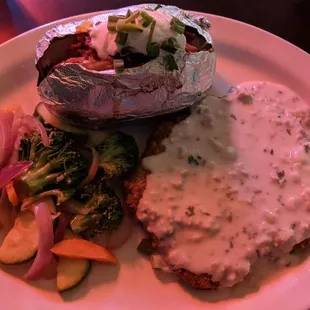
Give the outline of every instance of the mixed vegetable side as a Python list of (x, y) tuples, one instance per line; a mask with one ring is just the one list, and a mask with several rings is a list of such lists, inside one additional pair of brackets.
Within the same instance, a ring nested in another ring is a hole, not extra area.
[(0, 209), (0, 221), (5, 238), (0, 248), (0, 262), (6, 264), (17, 264), (35, 257), (32, 265), (24, 277), (28, 281), (57, 275), (57, 288), (62, 291), (73, 287), (83, 279), (90, 267), (90, 259), (102, 262), (118, 263), (109, 249), (119, 246), (129, 237), (130, 229), (123, 224), (129, 225), (120, 198), (114, 189), (108, 186), (116, 179), (117, 183), (136, 166), (138, 159), (138, 148), (133, 137), (121, 132), (110, 133), (100, 145), (88, 145), (87, 133), (65, 124), (49, 114), (43, 105), (39, 104), (33, 116), (25, 115), (20, 111), (16, 112), (3, 111), (0, 120), (0, 132), (3, 146), (0, 150), (0, 186), (1, 190)]

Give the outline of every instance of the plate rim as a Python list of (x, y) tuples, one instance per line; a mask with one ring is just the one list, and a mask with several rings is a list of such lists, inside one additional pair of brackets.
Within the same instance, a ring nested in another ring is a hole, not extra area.
[[(290, 50), (290, 52), (295, 53), (302, 56), (303, 59), (306, 59), (306, 63), (310, 70), (310, 59), (309, 54), (298, 47), (287, 41), (267, 31), (257, 27), (240, 21), (225, 17), (217, 15), (200, 12), (188, 11), (193, 14), (201, 15), (211, 19), (218, 19), (221, 23), (225, 23), (226, 21), (239, 27), (249, 29), (260, 35), (269, 37), (277, 48), (281, 48), (281, 46), (284, 46)], [(50, 28), (60, 23), (70, 22), (71, 20), (88, 18), (92, 16), (111, 11), (112, 10), (105, 10), (91, 13), (87, 13), (64, 18), (35, 28), (25, 32), (7, 41), (0, 45), (0, 52), (4, 49), (9, 48), (11, 44), (16, 42), (21, 39), (28, 38), (26, 37), (31, 36), (37, 32), (41, 32), (45, 29)], [(232, 305), (221, 304), (219, 305), (214, 304), (214, 308), (223, 310), (226, 309), (236, 309), (239, 307), (235, 307), (235, 303)], [(241, 309), (247, 309), (247, 303), (243, 303)], [(253, 44), (247, 41), (245, 46), (250, 46)], [(279, 288), (280, 292), (285, 292), (283, 288)], [(305, 287), (300, 294), (305, 294)], [(262, 55), (267, 57), (270, 56), (270, 52), (265, 55)], [(193, 305), (193, 309), (197, 307), (197, 309), (201, 307)], [(291, 291), (296, 291), (296, 285)], [(208, 310), (211, 304), (206, 304)], [(308, 87), (310, 84), (310, 79), (307, 83)], [(306, 264), (309, 269), (310, 262)], [(290, 291), (289, 286), (287, 289), (289, 293)], [(71, 303), (72, 306), (76, 305), (75, 303)], [(305, 301), (306, 297), (301, 299)], [(277, 291), (277, 287), (273, 290)], [(85, 309), (81, 305), (81, 309)], [(116, 309), (121, 309), (116, 306)], [(309, 278), (309, 273), (307, 275)], [(59, 308), (63, 309), (61, 306)], [(297, 301), (296, 304), (297, 307)]]

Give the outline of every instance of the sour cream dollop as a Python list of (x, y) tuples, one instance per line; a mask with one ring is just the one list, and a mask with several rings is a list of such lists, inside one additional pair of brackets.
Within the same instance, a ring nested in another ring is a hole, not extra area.
[[(91, 47), (95, 49), (98, 55), (101, 59), (109, 56), (113, 56), (119, 52), (125, 46), (115, 43), (117, 32), (110, 32), (107, 27), (107, 23), (102, 23), (92, 28), (90, 32), (91, 43)], [(152, 42), (161, 43), (161, 42), (170, 38), (175, 38), (180, 46), (180, 50), (185, 50), (186, 42), (186, 38), (184, 34), (179, 34), (170, 28), (170, 23), (173, 17), (166, 12), (143, 10), (149, 15), (155, 19), (156, 23), (152, 37)], [(139, 53), (147, 55), (146, 49), (151, 29), (151, 25), (143, 29), (143, 32), (129, 32), (126, 45), (134, 48)], [(162, 49), (160, 55), (165, 55), (166, 53)], [(137, 18), (136, 23), (139, 24), (140, 22)]]

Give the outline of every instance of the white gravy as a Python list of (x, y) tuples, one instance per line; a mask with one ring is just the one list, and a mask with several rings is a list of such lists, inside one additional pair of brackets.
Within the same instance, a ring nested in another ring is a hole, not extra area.
[(156, 237), (161, 240), (162, 254), (172, 269), (184, 268), (196, 274), (208, 274), (223, 287), (229, 287), (243, 280), (250, 270), (252, 264), (261, 256), (279, 257), (290, 252), (294, 246), (310, 236), (310, 146), (308, 132), (310, 128), (310, 107), (294, 92), (283, 86), (267, 82), (246, 82), (233, 89), (224, 100), (211, 96), (195, 107), (189, 117), (174, 127), (170, 137), (162, 142), (167, 147), (163, 153), (145, 158), (143, 162), (144, 167), (152, 172), (147, 179), (147, 186), (137, 210), (137, 216)]

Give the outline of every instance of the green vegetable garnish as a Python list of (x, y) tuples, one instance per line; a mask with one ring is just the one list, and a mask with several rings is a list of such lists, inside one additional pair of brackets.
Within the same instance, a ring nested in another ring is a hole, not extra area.
[(108, 22), (116, 22), (120, 19), (125, 19), (123, 18), (125, 17), (116, 15), (114, 16), (112, 15), (108, 17)]
[(126, 23), (131, 23), (135, 21), (137, 17), (138, 18), (140, 15), (140, 11), (137, 11), (133, 13), (127, 18), (125, 20)]
[(183, 34), (185, 30), (185, 24), (178, 19), (179, 18), (173, 17), (170, 23), (170, 25), (173, 30), (179, 34)]
[(145, 28), (149, 26), (154, 20), (154, 18), (150, 16), (150, 15), (143, 11), (141, 12), (141, 16), (143, 19), (142, 26)]
[(199, 155), (195, 158), (194, 156), (190, 155), (188, 158), (188, 163), (192, 165), (200, 166), (204, 166), (206, 164), (206, 160), (204, 159), (200, 156)]
[(126, 19), (130, 17), (132, 13), (130, 10), (128, 10), (125, 17)]
[(146, 51), (147, 51), (148, 56), (153, 57), (157, 57), (159, 55), (160, 51), (160, 45), (158, 43), (154, 42), (149, 42), (147, 45)]
[(114, 59), (113, 62), (114, 67), (115, 71), (119, 72), (117, 73), (123, 72), (124, 68), (124, 60), (120, 59)]
[(113, 32), (117, 31), (116, 30), (117, 23), (116, 22), (112, 22), (108, 21), (107, 27), (109, 31)]
[(188, 163), (192, 165), (197, 165), (198, 167), (199, 164), (197, 160), (191, 155), (188, 157)]
[(148, 42), (151, 42), (152, 41), (152, 37), (154, 32), (155, 24), (156, 26), (156, 22), (154, 19), (151, 25), (150, 31), (148, 39)]
[(159, 4), (155, 7), (154, 11), (155, 11), (162, 7), (163, 6)]
[(128, 35), (128, 33), (122, 32), (118, 32), (116, 37), (115, 40), (116, 43), (121, 45), (125, 45), (127, 41)]
[(113, 64), (114, 62), (114, 68), (119, 68), (124, 67), (124, 60), (120, 59), (114, 59)]
[(195, 214), (195, 207), (191, 206), (189, 206), (186, 211), (185, 214), (189, 217), (196, 215)]
[(175, 38), (172, 37), (168, 39), (163, 41), (161, 44), (161, 49), (165, 51), (170, 53), (175, 54), (176, 52), (180, 47), (180, 46)]
[(170, 71), (178, 70), (179, 69), (176, 61), (173, 55), (170, 54), (165, 57), (165, 59), (167, 66)]
[(140, 25), (132, 23), (125, 22), (127, 21), (125, 20), (121, 20), (121, 19), (117, 21), (116, 28), (117, 31), (126, 32), (142, 32), (143, 30), (143, 29)]

